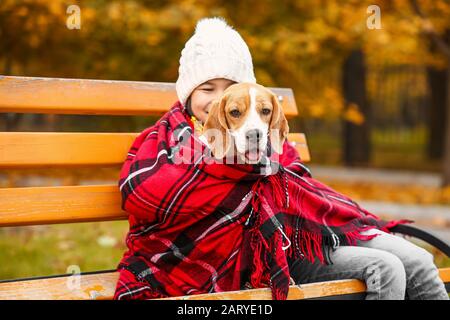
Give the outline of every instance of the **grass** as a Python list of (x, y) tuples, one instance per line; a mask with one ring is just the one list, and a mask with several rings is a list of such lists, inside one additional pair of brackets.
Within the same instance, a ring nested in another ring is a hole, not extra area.
[(81, 272), (115, 269), (126, 249), (124, 241), (128, 227), (128, 221), (116, 221), (112, 222), (81, 223), (75, 224), (6, 228), (0, 229), (0, 275), (0, 279), (9, 279), (71, 273), (67, 271), (69, 266), (74, 265), (79, 266)]
[[(110, 222), (86, 223), (30, 227), (4, 228), (0, 230), (0, 262), (0, 280), (13, 279), (70, 273), (67, 268), (72, 265), (79, 266), (81, 272), (115, 269), (126, 249), (124, 241), (128, 226), (128, 221), (115, 221)], [(440, 267), (450, 267), (450, 259), (429, 246), (423, 245), (428, 250), (434, 254), (436, 264)]]

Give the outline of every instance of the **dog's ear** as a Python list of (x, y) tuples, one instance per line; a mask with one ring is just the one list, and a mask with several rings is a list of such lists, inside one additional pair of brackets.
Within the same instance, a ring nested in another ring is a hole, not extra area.
[(288, 135), (289, 131), (289, 127), (288, 122), (285, 116), (281, 106), (276, 95), (271, 92), (271, 97), (273, 109), (272, 115), (269, 126), (269, 135), (271, 144), (273, 148), (278, 154), (282, 154), (283, 150), (283, 145)]
[(227, 99), (225, 95), (219, 100), (213, 102), (203, 129), (203, 134), (206, 138), (210, 148), (215, 158), (222, 159), (230, 150), (232, 146), (231, 139), (227, 122), (225, 115), (225, 107)]

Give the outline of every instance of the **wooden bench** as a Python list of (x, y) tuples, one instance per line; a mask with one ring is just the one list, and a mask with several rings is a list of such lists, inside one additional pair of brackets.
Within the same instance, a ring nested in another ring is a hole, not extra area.
[[(0, 112), (91, 115), (163, 115), (177, 99), (174, 83), (88, 80), (0, 76)], [(119, 220), (127, 219), (127, 213), (121, 210), (121, 199), (117, 184), (107, 185), (0, 188), (0, 227), (4, 227)], [(137, 133), (0, 132), (0, 169), (7, 169), (88, 166), (109, 166), (122, 164)], [(119, 274), (114, 269), (75, 275), (69, 274), (28, 279), (0, 280), (0, 299), (112, 299)], [(365, 290), (364, 282), (352, 279), (295, 286), (291, 286), (288, 299), (323, 298), (363, 298)], [(271, 299), (269, 288), (183, 297), (176, 299)], [(278, 95), (288, 120), (296, 117), (298, 113), (292, 90), (283, 88), (270, 88)], [(310, 156), (304, 134), (291, 132), (289, 139), (296, 147), (304, 161), (310, 161)], [(440, 274), (446, 283), (450, 283), (450, 268), (440, 270)], [(80, 276), (80, 286), (75, 288), (67, 285), (76, 276)]]

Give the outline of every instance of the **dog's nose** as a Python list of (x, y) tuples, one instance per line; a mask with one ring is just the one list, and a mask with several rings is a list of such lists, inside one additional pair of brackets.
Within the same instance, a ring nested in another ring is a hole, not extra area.
[(261, 137), (262, 139), (262, 131), (258, 129), (251, 129), (246, 132), (246, 139), (252, 141), (258, 141)]

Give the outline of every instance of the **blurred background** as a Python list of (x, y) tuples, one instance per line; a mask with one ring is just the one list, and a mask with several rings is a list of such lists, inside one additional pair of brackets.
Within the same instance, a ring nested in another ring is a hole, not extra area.
[[(222, 16), (240, 33), (250, 48), (258, 82), (264, 86), (293, 88), (300, 116), (289, 122), (291, 131), (306, 133), (312, 159), (310, 166), (313, 177), (356, 200), (366, 209), (387, 218), (409, 218), (450, 242), (450, 0), (441, 0), (301, 1), (247, 0), (243, 1), (145, 0), (122, 1), (0, 0), (0, 75), (117, 80), (176, 82), (180, 53), (200, 17)], [(79, 265), (83, 272), (115, 268), (125, 249), (124, 238), (129, 224), (124, 221), (0, 229), (0, 279), (65, 273), (68, 265)], [(153, 117), (97, 116), (76, 116), (0, 113), (0, 131), (139, 132), (156, 121)], [(55, 168), (44, 170), (16, 170), (0, 171), (0, 188), (10, 187), (117, 183), (117, 168), (81, 168), (65, 171)], [(66, 26), (73, 13), (67, 10), (71, 4), (80, 8), (80, 28), (70, 29)], [(450, 266), (450, 261), (434, 250), (438, 266)]]

